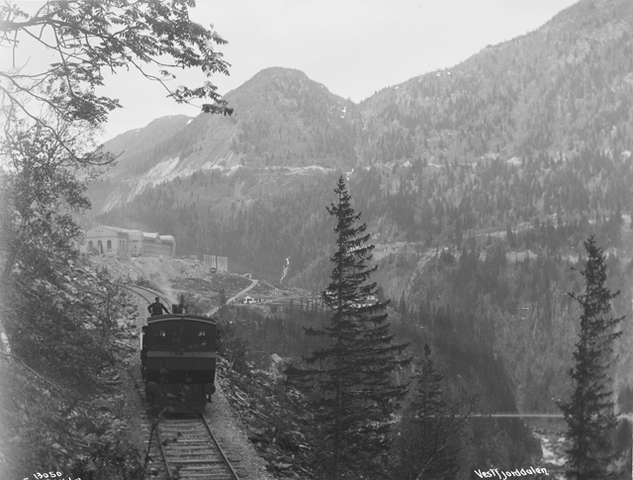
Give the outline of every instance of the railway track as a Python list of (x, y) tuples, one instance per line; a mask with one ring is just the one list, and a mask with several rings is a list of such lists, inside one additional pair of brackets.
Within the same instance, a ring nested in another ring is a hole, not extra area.
[(162, 302), (168, 305), (170, 303), (166, 296), (160, 292), (149, 288), (137, 285), (130, 284), (126, 286), (127, 288), (143, 298), (149, 302), (147, 303), (153, 303), (154, 297), (158, 296)]
[(161, 419), (156, 429), (157, 437), (168, 480), (240, 480), (227, 457), (219, 445), (213, 434), (211, 429), (203, 415), (190, 415)]
[(182, 414), (167, 414), (162, 412), (156, 415), (148, 411), (143, 386), (139, 376), (130, 371), (137, 392), (144, 408), (141, 417), (143, 424), (142, 428), (145, 438), (149, 438), (145, 461), (145, 472), (144, 479), (159, 480), (241, 480), (229, 457), (219, 444), (206, 418), (200, 413)]

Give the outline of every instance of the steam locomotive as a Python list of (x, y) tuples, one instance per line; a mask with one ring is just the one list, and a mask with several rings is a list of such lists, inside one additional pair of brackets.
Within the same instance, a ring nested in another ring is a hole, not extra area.
[(214, 320), (206, 317), (183, 314), (165, 314), (148, 317), (147, 324), (142, 329), (141, 352), (141, 367), (147, 399), (152, 406), (164, 408), (173, 411), (203, 411), (215, 390), (214, 386), (217, 348), (217, 326)]

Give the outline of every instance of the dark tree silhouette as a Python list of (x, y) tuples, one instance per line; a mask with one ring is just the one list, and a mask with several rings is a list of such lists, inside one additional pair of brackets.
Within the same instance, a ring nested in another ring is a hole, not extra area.
[(401, 355), (406, 345), (393, 343), (384, 302), (379, 302), (377, 285), (369, 279), (376, 268), (369, 265), (374, 246), (370, 244), (366, 224), (359, 223), (360, 214), (354, 212), (344, 179), (340, 176), (335, 192), (337, 199), (327, 210), (336, 220), (337, 248), (331, 259), (333, 266), (330, 283), (323, 293), (323, 300), (332, 313), (324, 327), (308, 330), (309, 334), (324, 338), (325, 346), (315, 351), (306, 361), (315, 367), (300, 371), (303, 380), (314, 386), (311, 398), (316, 429), (315, 442), (315, 469), (320, 476), (329, 480), (351, 478), (385, 478), (390, 442), (389, 430), (391, 417), (406, 392), (406, 385), (396, 385), (393, 372), (409, 361)]
[(568, 402), (563, 404), (562, 408), (568, 427), (568, 436), (570, 443), (566, 468), (570, 479), (575, 480), (597, 480), (617, 478), (614, 470), (615, 450), (613, 442), (616, 425), (612, 370), (616, 358), (615, 349), (615, 342), (621, 334), (619, 327), (623, 317), (615, 317), (612, 311), (611, 302), (620, 292), (612, 292), (606, 287), (607, 274), (603, 251), (596, 245), (595, 238), (591, 237), (584, 243), (588, 256), (585, 268), (581, 273), (585, 280), (585, 290), (581, 295), (569, 294), (581, 305), (580, 330), (574, 354), (575, 365), (570, 372), (573, 385), (573, 391)]
[(406, 409), (402, 417), (398, 440), (395, 445), (394, 455), (398, 459), (394, 478), (405, 480), (413, 480), (429, 478), (440, 480), (451, 480), (455, 478), (459, 468), (458, 456), (459, 452), (459, 437), (465, 422), (465, 416), (460, 414), (458, 406), (450, 402), (446, 395), (443, 376), (434, 365), (429, 346), (424, 344), (424, 358), (420, 369), (415, 376), (415, 384), (410, 405)]

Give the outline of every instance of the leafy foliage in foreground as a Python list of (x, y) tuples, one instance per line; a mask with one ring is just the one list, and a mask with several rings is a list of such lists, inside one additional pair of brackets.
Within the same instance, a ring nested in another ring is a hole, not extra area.
[[(113, 328), (112, 320), (98, 307), (108, 293), (102, 289), (105, 279), (97, 277), (86, 269), (79, 257), (77, 247), (80, 231), (71, 216), (88, 205), (83, 195), (83, 186), (61, 162), (66, 153), (51, 135), (38, 128), (15, 135), (5, 147), (4, 153), (11, 158), (15, 171), (6, 176), (3, 183), (2, 242), (6, 254), (2, 276), (4, 315), (3, 324), (14, 354), (28, 362), (35, 368), (65, 383), (88, 386), (97, 375), (98, 366), (113, 359), (112, 354), (104, 346), (104, 336)], [(86, 351), (92, 352), (94, 362), (85, 361)]]
[(17, 475), (59, 466), (82, 475), (92, 475), (95, 479), (127, 478), (137, 467), (134, 450), (126, 440), (124, 416), (121, 401), (114, 392), (120, 388), (115, 372), (121, 371), (126, 352), (121, 347), (122, 332), (118, 322), (124, 317), (124, 295), (119, 285), (112, 282), (104, 272), (93, 272), (80, 258), (77, 248), (80, 232), (71, 216), (87, 206), (82, 183), (77, 180), (68, 164), (69, 153), (48, 130), (35, 127), (15, 133), (4, 145), (3, 153), (12, 163), (13, 170), (2, 179), (2, 206), (0, 229), (2, 235), (3, 267), (0, 286), (3, 329), (8, 339), (3, 356), (3, 389), (2, 415), (12, 441), (14, 469)]
[[(52, 133), (61, 145), (65, 143), (59, 132), (57, 122), (50, 121), (41, 113), (48, 110), (53, 117), (63, 123), (76, 123), (93, 128), (104, 123), (112, 110), (121, 107), (116, 98), (98, 95), (95, 90), (104, 83), (104, 72), (115, 73), (121, 70), (133, 70), (149, 81), (158, 82), (176, 102), (187, 102), (199, 99), (210, 101), (202, 106), (203, 111), (229, 113), (215, 86), (210, 80), (213, 75), (219, 73), (228, 74), (228, 65), (216, 47), (227, 43), (217, 32), (191, 21), (188, 10), (195, 4), (189, 0), (175, 0), (167, 3), (149, 0), (135, 1), (104, 0), (99, 2), (48, 0), (31, 11), (11, 2), (6, 2), (0, 6), (0, 46), (13, 49), (13, 66), (0, 71), (0, 87), (7, 111), (18, 114)], [(27, 39), (34, 43), (39, 50), (52, 58), (51, 64), (38, 69), (24, 65), (18, 45)], [(207, 79), (204, 84), (193, 88), (185, 86), (171, 88), (169, 81), (175, 78), (174, 71), (185, 68), (199, 68)], [(76, 151), (69, 147), (69, 154)]]
[[(109, 113), (120, 106), (117, 99), (97, 95), (96, 90), (103, 85), (104, 73), (132, 69), (147, 80), (159, 82), (178, 103), (199, 99), (210, 101), (200, 106), (204, 112), (231, 113), (210, 79), (215, 73), (228, 73), (228, 65), (215, 47), (226, 42), (215, 32), (189, 20), (190, 0), (175, 0), (170, 2), (105, 0), (100, 2), (48, 0), (28, 7), (5, 1), (0, 7), (0, 46), (13, 51), (13, 63), (0, 70), (2, 130), (0, 153), (8, 171), (2, 178), (0, 222), (2, 262), (0, 277), (2, 328), (8, 339), (6, 396), (2, 406), (14, 447), (15, 472), (29, 474), (35, 467), (47, 472), (53, 466), (61, 466), (93, 479), (108, 479), (138, 477), (134, 451), (126, 441), (120, 400), (112, 393), (117, 383), (112, 372), (122, 370), (119, 320), (124, 315), (122, 290), (103, 273), (92, 273), (81, 261), (77, 249), (81, 233), (73, 217), (89, 207), (83, 182), (93, 173), (86, 167), (110, 162), (111, 155), (94, 149), (91, 134), (106, 121)], [(198, 67), (207, 79), (202, 86), (171, 88), (168, 83), (176, 69)], [(40, 69), (21, 60), (18, 45), (28, 39), (44, 58), (54, 58)], [(59, 387), (54, 395), (31, 383), (40, 377)], [(51, 405), (38, 401), (47, 396)], [(29, 374), (20, 374), (23, 367)]]
[(85, 478), (102, 479), (118, 479), (137, 478), (141, 467), (138, 454), (132, 443), (128, 429), (129, 421), (120, 392), (122, 388), (118, 375), (110, 369), (101, 373), (99, 381), (99, 391), (89, 396), (66, 386), (62, 386), (38, 373), (15, 356), (2, 354), (0, 360), (0, 418), (5, 438), (0, 448), (7, 456), (7, 462), (0, 461), (0, 471), (4, 478), (22, 478), (34, 472), (54, 469)]

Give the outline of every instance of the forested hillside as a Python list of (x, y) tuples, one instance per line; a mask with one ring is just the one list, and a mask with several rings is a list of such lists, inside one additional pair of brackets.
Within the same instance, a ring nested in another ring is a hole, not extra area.
[(355, 141), (356, 106), (351, 102), (329, 92), (325, 86), (310, 79), (301, 71), (283, 68), (269, 68), (261, 71), (237, 89), (227, 94), (226, 98), (235, 109), (235, 120), (238, 125), (238, 132), (232, 140), (232, 150), (242, 157), (242, 164), (257, 166), (279, 165), (284, 166), (302, 166), (315, 164), (328, 167), (340, 167), (353, 165)]
[(426, 74), (380, 92), (360, 104), (366, 127), (363, 131), (360, 158), (368, 162), (396, 161), (417, 158), (432, 160), (470, 160), (486, 155), (512, 156), (539, 153), (576, 153), (586, 148), (610, 149), (617, 152), (630, 149), (633, 133), (631, 125), (633, 82), (633, 4), (627, 0), (583, 0), (562, 12), (538, 30), (513, 40), (487, 48), (455, 67)]
[[(575, 246), (595, 224), (613, 221), (613, 226), (602, 233), (611, 243), (617, 240), (622, 214), (631, 212), (631, 183), (633, 179), (633, 164), (628, 155), (614, 156), (587, 151), (566, 161), (545, 156), (529, 157), (518, 163), (490, 160), (472, 164), (446, 163), (434, 166), (423, 162), (391, 168), (379, 167), (355, 170), (350, 176), (350, 183), (359, 209), (364, 212), (380, 243), (402, 242), (415, 244), (418, 254), (437, 246), (459, 247), (472, 236), (504, 236), (509, 232), (525, 232), (525, 247), (554, 249)], [(319, 168), (280, 168), (272, 170), (243, 167), (230, 174), (214, 171), (174, 180), (142, 193), (131, 203), (99, 218), (107, 222), (173, 232), (178, 236), (178, 248), (181, 253), (217, 252), (243, 261), (260, 273), (274, 280), (281, 272), (281, 265), (287, 256), (291, 261), (290, 277), (304, 278), (305, 287), (312, 283), (306, 272), (327, 250), (327, 239), (331, 236), (325, 223), (325, 209), (336, 171)]]

